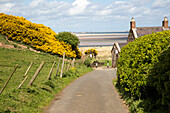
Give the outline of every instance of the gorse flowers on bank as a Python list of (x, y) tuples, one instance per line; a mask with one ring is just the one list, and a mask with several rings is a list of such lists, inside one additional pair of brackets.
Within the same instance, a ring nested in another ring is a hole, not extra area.
[(9, 40), (17, 41), (31, 46), (38, 50), (44, 51), (45, 52), (62, 56), (64, 52), (66, 53), (66, 57), (75, 57), (77, 56), (75, 51), (73, 50), (71, 45), (67, 44), (66, 43), (55, 38), (57, 35), (50, 27), (47, 27), (42, 24), (39, 24), (33, 23), (29, 21), (22, 17), (17, 16), (7, 15), (3, 13), (0, 13), (0, 33), (7, 36)]

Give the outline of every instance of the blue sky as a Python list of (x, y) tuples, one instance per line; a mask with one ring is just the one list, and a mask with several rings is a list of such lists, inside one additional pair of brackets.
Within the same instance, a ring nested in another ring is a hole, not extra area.
[(56, 32), (66, 31), (77, 32), (85, 32), (90, 31), (88, 32), (117, 31), (129, 31), (129, 23), (132, 17), (134, 17), (136, 21), (137, 27), (150, 26), (161, 26), (163, 18), (166, 16), (170, 19), (170, 0), (0, 0), (0, 12), (17, 16), (22, 16), (31, 21), (31, 22), (43, 24), (52, 28)]

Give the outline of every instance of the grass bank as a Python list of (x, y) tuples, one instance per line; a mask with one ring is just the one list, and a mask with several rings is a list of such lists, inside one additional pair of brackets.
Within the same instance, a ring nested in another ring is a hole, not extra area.
[[(55, 56), (45, 53), (36, 53), (23, 48), (22, 50), (14, 49), (0, 48), (0, 89), (1, 89), (11, 73), (14, 68), (15, 65), (18, 64), (18, 67), (16, 71), (12, 77), (4, 91), (0, 96), (0, 112), (17, 112), (32, 113), (43, 112), (44, 106), (48, 106), (50, 102), (55, 96), (57, 94), (65, 87), (71, 82), (80, 76), (92, 70), (91, 68), (88, 68), (82, 64), (77, 63), (75, 64), (75, 68), (71, 68), (67, 72), (65, 71), (63, 75), (65, 77), (61, 78), (60, 78), (58, 72), (58, 76), (56, 76), (57, 66), (59, 59), (57, 56)], [(41, 63), (43, 61), (45, 61), (45, 64), (40, 72), (37, 77), (32, 86), (27, 86), (30, 80)], [(24, 78), (23, 76), (31, 62), (33, 62), (33, 65), (28, 73), (29, 77), (28, 78), (21, 87), (20, 89), (16, 89)], [(56, 61), (56, 65), (54, 66), (54, 70), (52, 74), (51, 80), (47, 80), (47, 77), (53, 63), (53, 61)], [(60, 69), (61, 67), (62, 61), (61, 63), (60, 61)], [(64, 69), (66, 70), (66, 65)]]

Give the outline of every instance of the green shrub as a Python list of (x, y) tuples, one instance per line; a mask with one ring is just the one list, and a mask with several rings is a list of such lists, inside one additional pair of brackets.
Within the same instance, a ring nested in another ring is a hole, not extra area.
[(73, 34), (70, 32), (59, 32), (57, 36), (56, 34), (56, 39), (60, 40), (58, 41), (63, 41), (67, 44), (71, 45), (72, 46), (72, 50), (74, 50), (76, 52), (77, 58), (81, 58), (82, 53), (79, 51), (78, 46), (78, 45), (80, 42), (77, 36)]
[[(152, 107), (157, 107), (161, 106), (165, 108), (165, 110), (168, 106), (168, 103), (170, 103), (170, 45), (169, 48), (161, 53), (162, 54), (158, 57), (158, 61), (154, 63), (154, 65), (152, 69), (150, 71), (149, 76), (147, 80), (147, 86), (148, 84), (147, 90), (148, 100), (149, 99), (153, 100), (149, 103), (146, 104), (148, 104), (147, 106), (151, 106), (152, 103), (152, 106), (154, 102), (155, 106)], [(149, 92), (152, 91), (152, 93)], [(146, 101), (148, 102), (150, 100)], [(151, 107), (149, 107), (150, 110)]]
[(87, 57), (84, 62), (84, 64), (88, 67), (90, 67), (91, 61), (90, 57)]
[(70, 77), (75, 76), (79, 73), (77, 73), (77, 69), (76, 68), (72, 68), (70, 69), (63, 74), (63, 77)]
[(70, 32), (59, 32), (57, 36), (56, 37), (58, 40), (66, 42), (66, 43), (71, 45), (73, 47), (79, 46), (78, 45), (80, 42), (77, 36), (73, 34)]
[[(122, 93), (123, 92), (130, 97), (133, 97), (135, 101), (136, 100), (140, 99), (144, 99), (148, 98), (148, 93), (152, 93), (152, 91), (147, 90), (147, 85), (148, 87), (147, 80), (150, 74), (150, 70), (153, 68), (155, 63), (158, 62), (158, 57), (162, 52), (168, 48), (170, 41), (170, 31), (164, 31), (162, 32), (155, 33), (148, 35), (146, 35), (136, 39), (135, 41), (131, 42), (127, 45), (123, 47), (120, 54), (120, 58), (118, 59), (117, 66), (117, 85), (116, 85)], [(152, 81), (152, 83), (155, 82), (157, 81)]]

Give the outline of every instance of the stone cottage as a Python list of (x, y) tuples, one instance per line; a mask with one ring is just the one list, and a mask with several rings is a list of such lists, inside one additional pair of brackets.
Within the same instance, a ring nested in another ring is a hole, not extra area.
[(115, 42), (113, 46), (111, 51), (112, 57), (112, 67), (115, 68), (116, 66), (116, 62), (119, 57), (119, 53), (121, 52), (121, 47), (125, 46), (127, 43), (119, 43)]
[(116, 66), (116, 62), (119, 57), (120, 49), (121, 51), (119, 44), (116, 42), (115, 42), (111, 51), (112, 57), (112, 67), (115, 68)]
[(158, 27), (136, 27), (136, 23), (133, 17), (132, 20), (130, 22), (130, 29), (127, 42), (131, 42), (135, 40), (135, 38), (138, 38), (145, 35), (152, 34), (154, 31), (154, 33), (163, 31), (164, 30), (170, 30), (170, 27), (168, 25), (168, 21), (166, 16), (162, 22), (162, 26)]
[(115, 42), (111, 51), (112, 57), (112, 67), (115, 68), (116, 66), (116, 62), (119, 56), (119, 55), (121, 48), (121, 47), (125, 46), (128, 42), (131, 42), (135, 40), (135, 38), (138, 38), (145, 35), (152, 34), (154, 31), (154, 33), (163, 31), (164, 30), (170, 30), (170, 27), (168, 25), (168, 21), (167, 17), (164, 17), (164, 20), (162, 22), (162, 26), (158, 27), (136, 27), (136, 23), (133, 17), (130, 22), (130, 28), (128, 37), (127, 42), (127, 43), (120, 44), (120, 43)]

